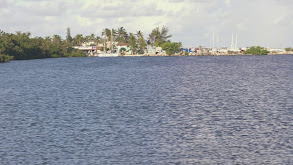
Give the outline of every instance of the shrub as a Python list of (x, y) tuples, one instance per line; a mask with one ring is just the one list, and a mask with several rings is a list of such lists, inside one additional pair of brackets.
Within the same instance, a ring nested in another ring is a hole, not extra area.
[(251, 47), (245, 51), (245, 54), (258, 55), (266, 55), (270, 52), (266, 50), (262, 47), (258, 46), (254, 46), (252, 47)]
[(0, 54), (0, 63), (4, 63), (14, 59), (14, 57), (13, 56), (3, 55)]

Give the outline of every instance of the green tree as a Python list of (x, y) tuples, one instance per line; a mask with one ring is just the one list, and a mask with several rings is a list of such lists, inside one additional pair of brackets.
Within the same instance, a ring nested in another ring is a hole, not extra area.
[(109, 29), (107, 28), (103, 30), (102, 35), (104, 38), (105, 41), (106, 39), (106, 42), (110, 42), (113, 41), (112, 44), (112, 45), (107, 43), (106, 46), (107, 49), (111, 49), (112, 46), (114, 46), (114, 42), (116, 41), (117, 31), (114, 29)]
[(11, 60), (13, 60), (13, 58), (15, 57), (11, 56), (0, 54), (0, 63), (3, 63), (7, 62)]
[(183, 45), (179, 42), (180, 43), (174, 42), (166, 42), (162, 45), (162, 49), (169, 55), (171, 55), (179, 51), (182, 46)]
[(133, 33), (130, 33), (129, 37), (130, 35), (129, 40), (130, 47), (131, 49), (133, 54), (136, 54), (137, 52), (138, 45), (137, 44), (137, 40)]
[(13, 40), (13, 36), (14, 38), (13, 34), (6, 33), (2, 31), (1, 30), (0, 36), (1, 34), (0, 39), (0, 49), (2, 54), (8, 54), (12, 56), (18, 53), (22, 53), (20, 52), (23, 50), (19, 49), (19, 47), (15, 48), (16, 44), (16, 42), (17, 41)]
[(113, 41), (115, 41), (115, 37), (117, 36), (117, 31), (115, 29), (111, 29), (106, 28), (102, 33), (102, 36), (105, 36), (108, 41), (111, 41), (111, 30), (112, 30), (112, 33)]
[(143, 38), (143, 32), (139, 30), (140, 31), (137, 31), (136, 35), (138, 39), (141, 38)]
[(262, 47), (258, 46), (254, 46), (252, 47), (251, 47), (245, 51), (245, 54), (258, 55), (266, 55), (270, 52), (268, 51)]
[(116, 40), (118, 43), (127, 43), (128, 41), (129, 36), (128, 35), (127, 31), (122, 27), (121, 27), (117, 29), (117, 33)]
[(86, 42), (89, 42), (91, 37), (90, 35), (86, 35), (84, 38), (85, 43)]
[(52, 50), (50, 50), (53, 46), (52, 39), (49, 37), (45, 37), (42, 42), (40, 46), (41, 52), (45, 57), (46, 58), (50, 58), (51, 56), (50, 51)]
[(146, 49), (147, 44), (143, 36), (143, 33), (141, 31), (137, 31), (136, 35), (137, 37), (137, 51), (139, 54), (143, 54), (145, 49)]
[(161, 31), (159, 27), (156, 27), (156, 28), (152, 30), (152, 32), (149, 36), (149, 43), (153, 46), (162, 46), (163, 43), (167, 42), (170, 37), (172, 37), (172, 35), (168, 35), (169, 30), (168, 29), (166, 26), (163, 26), (161, 29)]
[[(14, 59), (18, 60), (35, 59), (41, 58), (62, 57), (72, 57), (81, 56), (81, 57), (85, 56), (85, 53), (81, 51), (73, 49), (70, 42), (69, 44), (66, 40), (64, 40), (58, 35), (54, 35), (52, 38), (48, 37), (43, 38), (39, 37), (31, 38), (29, 32), (25, 33), (20, 32), (16, 32), (16, 34), (9, 33), (5, 33), (2, 31), (0, 31), (0, 43), (1, 57), (2, 61), (7, 61), (7, 59), (11, 60), (14, 56)], [(6, 56), (9, 55), (9, 58)]]
[(73, 39), (73, 45), (77, 46), (78, 45), (79, 47), (84, 40), (84, 38), (82, 34), (77, 34)]
[(70, 33), (70, 28), (67, 28), (67, 31), (66, 40), (69, 44), (70, 43), (72, 42), (71, 31)]
[(90, 36), (90, 41), (95, 41), (96, 37), (95, 34), (92, 33)]
[(103, 42), (103, 40), (100, 36), (96, 36), (94, 40), (96, 44), (104, 43)]

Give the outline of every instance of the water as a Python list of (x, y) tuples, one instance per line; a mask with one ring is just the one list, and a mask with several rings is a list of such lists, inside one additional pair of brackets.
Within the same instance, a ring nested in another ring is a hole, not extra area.
[(237, 164), (293, 164), (293, 60), (293, 56), (223, 56), (221, 57), (179, 57), (115, 58), (69, 58), (20, 61), (14, 61), (0, 65), (0, 164), (54, 164), (58, 165), (85, 164)]

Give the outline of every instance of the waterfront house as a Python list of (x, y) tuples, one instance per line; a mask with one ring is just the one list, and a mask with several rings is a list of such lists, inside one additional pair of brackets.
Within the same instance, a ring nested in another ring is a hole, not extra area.
[(126, 43), (120, 43), (116, 45), (117, 51), (117, 52), (121, 52), (121, 53), (125, 52), (130, 51), (130, 44)]

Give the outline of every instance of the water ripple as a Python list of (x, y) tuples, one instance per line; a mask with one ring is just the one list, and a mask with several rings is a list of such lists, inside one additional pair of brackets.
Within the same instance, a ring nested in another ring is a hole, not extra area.
[(293, 164), (293, 141), (293, 95), (292, 56), (230, 56), (226, 57), (209, 57), (123, 58), (75, 58), (15, 61), (0, 66), (0, 164), (182, 164)]

